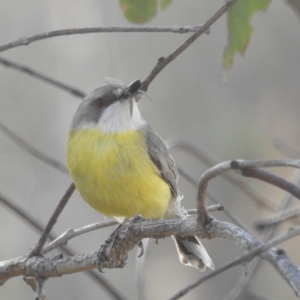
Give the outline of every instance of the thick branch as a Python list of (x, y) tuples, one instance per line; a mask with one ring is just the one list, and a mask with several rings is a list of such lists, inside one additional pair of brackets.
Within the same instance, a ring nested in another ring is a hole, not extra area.
[[(98, 251), (87, 255), (82, 254), (59, 259), (51, 259), (39, 257), (32, 257), (27, 259), (28, 255), (0, 263), (0, 281), (21, 275), (30, 276), (52, 277), (64, 275), (91, 269), (97, 267), (101, 269), (108, 268), (116, 268), (124, 265), (128, 253), (142, 238), (163, 238), (174, 234), (184, 236), (193, 235), (197, 235), (202, 238), (206, 238), (221, 237), (231, 239), (247, 250), (251, 250), (262, 245), (260, 242), (238, 227), (232, 224), (215, 220), (212, 220), (205, 228), (199, 225), (195, 219), (189, 219), (185, 220), (155, 220), (157, 221), (146, 220), (129, 224), (122, 227), (113, 242), (107, 242), (101, 246), (100, 261), (98, 258)], [(279, 252), (274, 249), (271, 249), (259, 255), (264, 259), (270, 262), (285, 279), (290, 285), (294, 289), (295, 293), (300, 294), (300, 272), (298, 269), (283, 252)], [(300, 227), (296, 227), (298, 235), (300, 232)]]

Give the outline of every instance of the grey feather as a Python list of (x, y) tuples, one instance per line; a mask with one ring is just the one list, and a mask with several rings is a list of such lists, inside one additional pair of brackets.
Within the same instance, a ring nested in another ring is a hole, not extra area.
[(173, 195), (176, 199), (179, 193), (177, 186), (178, 176), (177, 168), (174, 161), (167, 148), (164, 142), (156, 132), (150, 125), (146, 123), (143, 127), (142, 130), (144, 134), (148, 153), (152, 161), (155, 165), (164, 179), (169, 185)]

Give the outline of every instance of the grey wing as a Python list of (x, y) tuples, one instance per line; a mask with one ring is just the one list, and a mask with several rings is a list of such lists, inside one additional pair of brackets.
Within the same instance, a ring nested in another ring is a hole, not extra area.
[(169, 152), (165, 144), (156, 132), (149, 124), (145, 124), (142, 129), (145, 137), (147, 149), (149, 155), (152, 161), (155, 165), (159, 171), (161, 175), (171, 188), (172, 194), (176, 199), (179, 193), (177, 186), (178, 175), (177, 168), (174, 161)]

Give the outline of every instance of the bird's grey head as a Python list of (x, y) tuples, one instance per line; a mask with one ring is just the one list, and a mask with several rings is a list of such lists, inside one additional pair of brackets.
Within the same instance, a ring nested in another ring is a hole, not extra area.
[(72, 122), (71, 129), (82, 129), (87, 126), (96, 125), (104, 111), (113, 104), (117, 102), (128, 102), (129, 99), (134, 97), (140, 93), (139, 89), (142, 83), (140, 80), (136, 80), (127, 86), (117, 81), (110, 82), (109, 84), (96, 89), (92, 92), (86, 96), (79, 106), (75, 114)]

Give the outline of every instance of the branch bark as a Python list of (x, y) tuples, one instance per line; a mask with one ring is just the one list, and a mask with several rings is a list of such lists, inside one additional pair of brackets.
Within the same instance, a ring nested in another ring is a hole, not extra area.
[[(173, 235), (173, 234), (183, 236), (196, 235), (202, 238), (213, 238), (220, 237), (230, 239), (241, 246), (246, 250), (250, 251), (259, 247), (264, 247), (259, 241), (235, 225), (225, 222), (218, 221), (214, 219), (205, 227), (199, 225), (195, 219), (188, 219), (186, 220), (144, 220), (127, 224), (123, 226), (118, 230), (113, 239), (109, 239), (100, 247), (100, 251), (88, 254), (81, 254), (71, 257), (50, 259), (41, 257), (34, 257), (28, 258), (28, 255), (23, 256), (6, 261), (0, 262), (0, 281), (6, 280), (10, 278), (22, 275), (24, 276), (35, 277), (39, 276), (44, 278), (60, 276), (64, 275), (92, 269), (97, 267), (101, 269), (108, 268), (116, 268), (123, 267), (126, 262), (127, 254), (138, 242), (144, 238), (153, 238), (158, 239)], [(289, 284), (293, 289), (297, 295), (300, 295), (300, 270), (290, 260), (283, 251), (278, 251), (275, 249), (270, 249), (260, 254), (260, 257), (271, 263), (274, 267)], [(300, 233), (300, 227), (296, 227), (291, 231), (287, 233), (290, 237)], [(252, 259), (254, 256), (250, 257), (246, 256), (246, 260)], [(263, 249), (257, 250), (256, 254)]]

